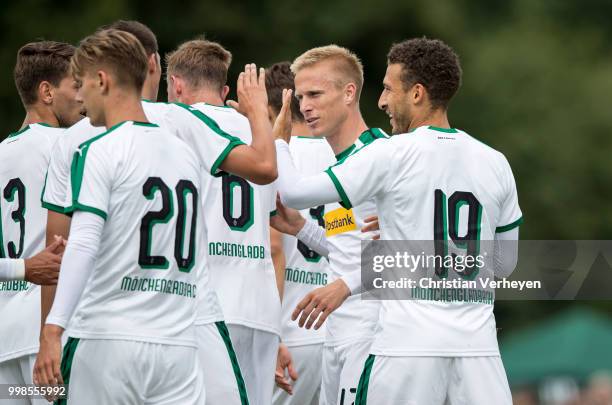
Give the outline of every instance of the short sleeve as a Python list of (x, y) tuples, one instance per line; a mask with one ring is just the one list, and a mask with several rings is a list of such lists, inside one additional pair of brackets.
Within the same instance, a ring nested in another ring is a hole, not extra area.
[(341, 199), (341, 204), (347, 209), (362, 203), (385, 189), (387, 181), (387, 173), (389, 172), (391, 155), (391, 149), (387, 139), (380, 139), (357, 150), (347, 157), (339, 161), (325, 171), (331, 179)]
[(70, 151), (68, 143), (68, 137), (62, 136), (55, 144), (52, 151), (49, 164), (46, 175), (41, 197), (42, 207), (60, 213), (66, 213), (71, 205), (68, 190), (70, 186), (70, 164), (71, 160)]
[(108, 212), (111, 191), (113, 179), (112, 160), (111, 155), (105, 152), (105, 148), (100, 144), (85, 143), (79, 147), (79, 150), (75, 153), (72, 164), (71, 171), (72, 206), (70, 211), (75, 211), (79, 210), (93, 213), (101, 217), (106, 220)]
[(520, 209), (519, 205), (515, 180), (510, 166), (504, 156), (503, 159), (504, 171), (503, 169), (504, 194), (501, 199), (501, 203), (499, 219), (496, 226), (496, 233), (505, 232), (509, 231), (521, 225), (523, 221), (521, 209)]
[(176, 132), (177, 136), (187, 143), (195, 152), (203, 167), (213, 176), (220, 176), (222, 173), (219, 168), (225, 159), (234, 148), (245, 143), (240, 138), (233, 136), (222, 130), (214, 120), (198, 109), (188, 105), (177, 103), (171, 104), (174, 109), (171, 115), (172, 125), (180, 125)]

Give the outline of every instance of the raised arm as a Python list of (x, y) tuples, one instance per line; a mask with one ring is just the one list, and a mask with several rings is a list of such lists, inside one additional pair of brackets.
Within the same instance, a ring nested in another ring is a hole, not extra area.
[(237, 85), (238, 102), (229, 100), (228, 104), (247, 117), (251, 126), (252, 136), (251, 145), (239, 145), (232, 149), (220, 165), (220, 169), (226, 172), (232, 173), (256, 184), (269, 184), (277, 178), (277, 171), (276, 154), (273, 142), (272, 128), (268, 118), (267, 103), (267, 94), (265, 86), (265, 70), (260, 67), (258, 76), (256, 64), (248, 64), (238, 78)]

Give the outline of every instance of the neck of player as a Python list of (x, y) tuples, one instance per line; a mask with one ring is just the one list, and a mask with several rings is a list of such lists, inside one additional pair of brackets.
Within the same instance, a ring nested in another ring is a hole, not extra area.
[(59, 123), (57, 118), (53, 112), (49, 108), (39, 105), (34, 105), (26, 108), (26, 115), (23, 123), (20, 129), (32, 124), (40, 123), (44, 123), (54, 127), (59, 127)]
[(124, 92), (118, 92), (113, 97), (109, 97), (105, 101), (104, 109), (105, 127), (108, 129), (122, 122), (127, 121), (148, 122), (142, 106), (141, 98), (135, 94), (128, 94)]
[(202, 102), (207, 104), (219, 106), (224, 106), (224, 101), (218, 91), (204, 88), (191, 91), (184, 91), (179, 98), (179, 101), (184, 104), (191, 105)]
[(346, 120), (342, 122), (337, 131), (332, 134), (327, 135), (326, 139), (331, 147), (336, 156), (351, 146), (363, 132), (367, 130), (368, 128), (358, 108), (350, 112)]
[(448, 120), (447, 111), (441, 108), (434, 110), (427, 110), (420, 114), (416, 114), (410, 123), (409, 131), (410, 130), (423, 126), (432, 126), (440, 128), (451, 128)]
[(154, 79), (151, 75), (147, 75), (142, 90), (141, 95), (142, 99), (147, 100), (153, 102), (157, 101), (159, 85), (159, 81)]
[(304, 121), (297, 121), (293, 120), (292, 123), (292, 127), (291, 136), (312, 137), (314, 137), (314, 135), (310, 129), (305, 123)]

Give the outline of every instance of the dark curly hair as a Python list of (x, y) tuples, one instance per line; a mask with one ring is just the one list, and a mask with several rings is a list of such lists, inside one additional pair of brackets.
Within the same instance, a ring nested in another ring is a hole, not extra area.
[(423, 37), (406, 40), (392, 46), (388, 54), (388, 64), (401, 64), (403, 68), (401, 78), (404, 89), (408, 89), (417, 83), (422, 84), (426, 89), (433, 108), (447, 108), (450, 101), (460, 87), (462, 72), (458, 56), (449, 46), (440, 40)]
[[(295, 91), (294, 82), (294, 75), (290, 68), (291, 62), (282, 62), (276, 63), (267, 68), (265, 74), (265, 82), (268, 95), (268, 105), (273, 109), (276, 114), (280, 113), (282, 105), (282, 89), (290, 89)], [(299, 103), (296, 97), (292, 96), (291, 105), (292, 121), (302, 122), (304, 119), (299, 107)]]

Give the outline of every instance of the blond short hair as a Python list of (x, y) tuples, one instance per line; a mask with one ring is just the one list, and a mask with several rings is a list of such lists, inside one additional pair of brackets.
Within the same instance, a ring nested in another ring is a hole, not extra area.
[(167, 66), (167, 76), (176, 75), (186, 80), (189, 85), (196, 88), (206, 85), (213, 86), (220, 89), (226, 84), (228, 70), (232, 60), (232, 54), (218, 43), (202, 39), (195, 39), (183, 43), (174, 51), (166, 55), (165, 59)]
[(132, 86), (139, 92), (141, 91), (147, 74), (148, 60), (145, 50), (139, 40), (133, 35), (127, 32), (114, 29), (100, 31), (83, 39), (77, 48), (71, 61), (71, 71), (74, 76), (82, 76), (86, 70), (99, 67), (107, 67), (113, 72), (119, 84), (125, 86)]
[(355, 83), (357, 90), (357, 101), (363, 86), (363, 67), (361, 62), (357, 55), (346, 48), (334, 44), (315, 48), (309, 50), (297, 57), (291, 65), (291, 70), (295, 76), (301, 70), (324, 61), (333, 61), (337, 70), (340, 74), (341, 78), (341, 82), (336, 84), (343, 86), (351, 82)]

